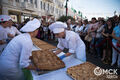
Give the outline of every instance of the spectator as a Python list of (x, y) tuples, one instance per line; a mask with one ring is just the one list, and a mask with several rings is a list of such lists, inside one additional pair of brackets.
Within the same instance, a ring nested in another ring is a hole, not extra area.
[[(111, 40), (112, 40), (112, 37), (111, 37), (114, 26), (114, 23), (112, 18), (109, 18), (107, 21), (107, 22), (104, 28), (102, 33), (105, 39), (109, 39), (108, 38)], [(112, 47), (108, 42), (108, 40), (105, 42), (105, 44), (103, 50), (103, 54), (102, 61), (103, 59), (104, 63), (108, 63), (106, 64), (111, 63), (111, 57)]]
[(79, 23), (78, 24), (76, 28), (75, 27), (75, 31), (79, 36), (80, 34), (83, 29), (83, 25), (82, 27), (83, 24), (81, 20), (77, 22)]
[(92, 23), (88, 26), (90, 26), (88, 30), (88, 36), (89, 34), (92, 38), (92, 41), (90, 43), (90, 53), (95, 54), (96, 50), (95, 52), (95, 46), (94, 48), (95, 43), (95, 39), (97, 27), (98, 27), (98, 23), (96, 19), (97, 18), (92, 18), (91, 22), (92, 20)]
[(46, 21), (43, 25), (44, 37), (45, 40), (48, 40), (48, 27), (46, 23)]
[(89, 49), (89, 45), (90, 43), (88, 41), (84, 40), (86, 35), (87, 35), (89, 26), (88, 20), (86, 19), (84, 20), (83, 21), (83, 32), (82, 30), (83, 34), (82, 32), (83, 38), (84, 43), (85, 41), (87, 52)]
[[(120, 16), (119, 18), (119, 22), (118, 26), (116, 26), (113, 30), (112, 35), (113, 37), (112, 42), (115, 48), (119, 50), (120, 51)], [(111, 49), (113, 50), (112, 57), (112, 65), (111, 63), (112, 67), (116, 62), (116, 60), (117, 62), (118, 68), (120, 68), (120, 52), (117, 51), (113, 48)], [(117, 57), (118, 57), (118, 61), (117, 61)]]
[(73, 28), (75, 24), (74, 25), (74, 21), (71, 21), (70, 27), (73, 32), (75, 30)]
[(95, 46), (97, 53), (98, 58), (101, 58), (102, 51), (102, 47), (101, 46), (103, 45), (98, 46), (100, 43), (101, 45), (101, 43), (103, 39), (102, 33), (104, 26), (105, 21), (103, 20), (99, 20), (99, 23), (98, 28), (96, 32), (96, 44), (95, 45), (97, 46)]

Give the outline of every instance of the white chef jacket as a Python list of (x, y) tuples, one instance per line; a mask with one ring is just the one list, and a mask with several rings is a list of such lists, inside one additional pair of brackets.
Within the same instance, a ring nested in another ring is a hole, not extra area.
[(59, 43), (58, 43), (57, 47), (61, 49), (62, 50), (65, 48), (69, 49), (69, 53), (76, 53), (76, 57), (81, 60), (85, 62), (86, 61), (86, 57), (85, 44), (84, 43), (79, 36), (79, 35), (72, 31), (67, 31), (67, 29), (65, 33), (66, 33), (65, 39), (62, 38), (58, 38)]
[(24, 77), (21, 69), (29, 66), (30, 61), (29, 58), (31, 54), (32, 50), (33, 43), (32, 42), (31, 37), (28, 33), (24, 33), (24, 34), (19, 35), (12, 39), (8, 44), (2, 53), (0, 57), (0, 77), (1, 79), (1, 75), (3, 79), (1, 80), (4, 80), (5, 76), (7, 78), (8, 76), (8, 79), (6, 80), (22, 80), (24, 79), (20, 79)]
[[(7, 35), (6, 31), (4, 27), (3, 28), (1, 24), (0, 27), (0, 40), (6, 41), (7, 37)], [(8, 44), (4, 44), (0, 45), (0, 56), (3, 50), (6, 46)]]
[(13, 35), (14, 36), (17, 34), (18, 35), (22, 33), (15, 27), (13, 26), (10, 27), (7, 27), (6, 29), (7, 33), (9, 33)]

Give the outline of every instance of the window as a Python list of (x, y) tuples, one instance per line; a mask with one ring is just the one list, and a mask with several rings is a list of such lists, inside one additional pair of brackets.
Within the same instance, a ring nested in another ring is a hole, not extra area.
[(53, 14), (54, 12), (54, 5), (52, 11), (53, 9)]
[(43, 4), (41, 0), (41, 10), (42, 8), (42, 4)]
[(45, 1), (44, 3), (44, 7), (43, 5), (45, 11)]
[(56, 14), (58, 14), (58, 9), (56, 7)]
[(48, 12), (49, 10), (49, 2), (48, 4)]
[(33, 3), (33, 0), (30, 0), (30, 3)]
[(35, 5), (37, 9), (37, 0), (35, 0)]

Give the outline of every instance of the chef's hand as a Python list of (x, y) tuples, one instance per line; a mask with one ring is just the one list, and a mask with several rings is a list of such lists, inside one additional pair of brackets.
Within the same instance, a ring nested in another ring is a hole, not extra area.
[(1, 40), (0, 41), (0, 45), (2, 45), (6, 43), (5, 41)]
[(37, 69), (35, 65), (31, 64), (27, 67), (26, 68), (26, 69), (31, 70), (36, 70)]
[(56, 55), (62, 52), (62, 50), (61, 49), (57, 49), (55, 53)]
[(61, 60), (67, 56), (65, 54), (59, 57)]
[(72, 55), (72, 53), (69, 53), (69, 52), (59, 57), (61, 60), (66, 57)]
[(9, 43), (11, 39), (6, 39), (6, 43)]
[(13, 35), (9, 33), (8, 32), (8, 37), (13, 38), (15, 36)]

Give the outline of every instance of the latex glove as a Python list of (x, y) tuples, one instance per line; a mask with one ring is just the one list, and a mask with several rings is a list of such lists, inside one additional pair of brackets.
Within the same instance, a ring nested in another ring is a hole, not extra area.
[(63, 55), (59, 57), (61, 60), (67, 56), (65, 55)]
[(6, 39), (6, 43), (9, 43), (11, 39)]

